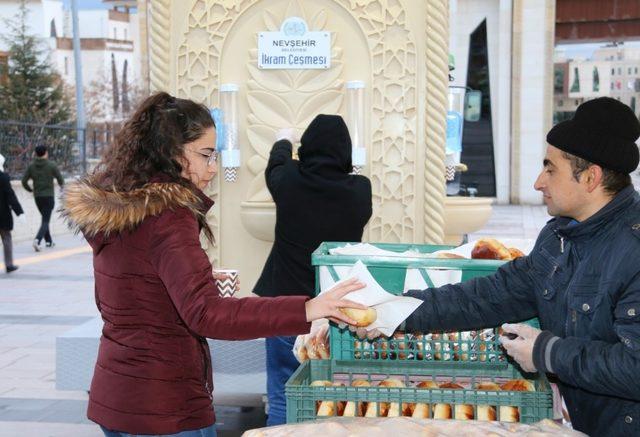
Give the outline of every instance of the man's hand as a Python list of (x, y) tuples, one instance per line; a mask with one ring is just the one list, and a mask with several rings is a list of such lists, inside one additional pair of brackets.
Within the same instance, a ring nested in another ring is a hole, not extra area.
[(508, 355), (512, 357), (526, 372), (536, 372), (537, 370), (533, 363), (533, 350), (535, 342), (541, 331), (526, 324), (502, 324), (503, 333), (509, 333), (516, 334), (518, 337), (512, 340), (502, 334), (499, 338)]
[(382, 332), (377, 329), (367, 330), (366, 328), (349, 325), (349, 330), (355, 333), (362, 340), (366, 339), (373, 340), (381, 336), (385, 336)]

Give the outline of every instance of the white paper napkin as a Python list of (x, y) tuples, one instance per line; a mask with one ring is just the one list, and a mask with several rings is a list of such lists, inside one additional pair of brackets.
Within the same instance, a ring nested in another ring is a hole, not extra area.
[[(421, 300), (415, 298), (404, 296), (397, 296), (387, 292), (380, 286), (370, 273), (366, 267), (361, 261), (357, 261), (349, 273), (347, 277), (338, 282), (342, 282), (352, 278), (356, 278), (367, 286), (348, 294), (345, 298), (353, 301), (376, 309), (377, 315), (377, 319), (370, 325), (366, 327), (367, 332), (376, 328), (386, 336), (391, 336), (399, 325), (407, 318), (422, 304)], [(321, 283), (321, 294), (331, 287), (323, 288)]]

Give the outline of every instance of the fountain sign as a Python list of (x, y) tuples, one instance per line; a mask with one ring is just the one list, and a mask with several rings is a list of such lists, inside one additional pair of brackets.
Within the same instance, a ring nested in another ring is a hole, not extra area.
[(258, 39), (258, 68), (263, 69), (328, 69), (331, 65), (331, 37), (330, 32), (322, 31), (308, 31), (307, 23), (302, 18), (296, 17), (289, 17), (283, 23), (279, 32), (259, 32)]

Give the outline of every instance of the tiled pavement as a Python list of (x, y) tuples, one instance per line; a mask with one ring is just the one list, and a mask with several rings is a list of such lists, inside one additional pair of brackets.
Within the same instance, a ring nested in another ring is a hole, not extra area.
[[(15, 259), (26, 261), (17, 272), (5, 276), (3, 265), (0, 271), (0, 437), (29, 436), (102, 436), (100, 429), (85, 418), (87, 393), (55, 390), (55, 337), (97, 315), (93, 297), (93, 282), (90, 252), (80, 249), (87, 246), (81, 238), (69, 234), (57, 238), (57, 247), (35, 254), (28, 243), (20, 243), (15, 246)], [(470, 236), (474, 238), (488, 235), (505, 238), (534, 238), (548, 218), (543, 207), (495, 206), (493, 218), (484, 229)], [(233, 422), (251, 420), (257, 427), (262, 417), (260, 411), (244, 412), (232, 407), (217, 407), (218, 416), (227, 422), (225, 428), (239, 428), (239, 424)], [(219, 434), (229, 436), (239, 434), (228, 430)]]

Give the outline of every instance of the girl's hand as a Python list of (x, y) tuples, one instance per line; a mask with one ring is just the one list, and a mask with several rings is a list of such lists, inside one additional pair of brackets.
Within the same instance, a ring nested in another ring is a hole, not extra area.
[(312, 299), (306, 302), (305, 306), (306, 312), (306, 319), (309, 322), (322, 318), (327, 318), (336, 323), (345, 323), (353, 325), (357, 322), (344, 315), (339, 309), (344, 307), (360, 309), (366, 309), (369, 307), (356, 303), (344, 298), (344, 296), (356, 290), (364, 288), (365, 285), (354, 278), (335, 286), (331, 289)]

